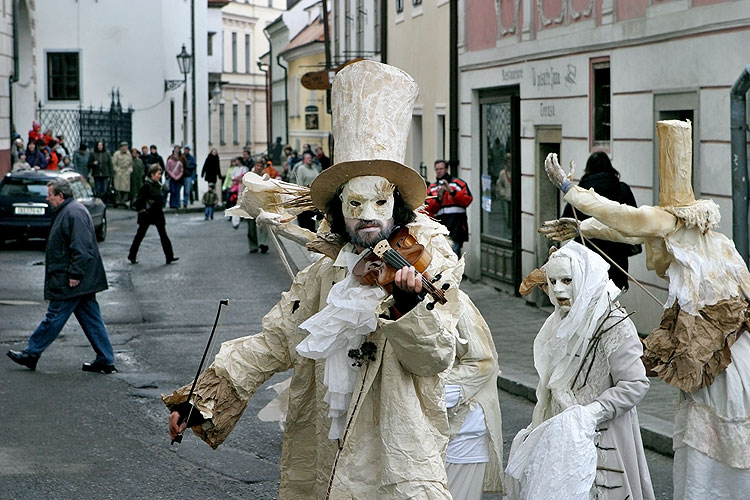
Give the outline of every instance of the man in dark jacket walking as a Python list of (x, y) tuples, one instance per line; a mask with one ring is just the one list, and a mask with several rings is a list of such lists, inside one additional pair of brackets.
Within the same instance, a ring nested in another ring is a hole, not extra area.
[(7, 354), (13, 361), (34, 371), (41, 354), (58, 336), (71, 314), (75, 315), (96, 353), (95, 362), (83, 364), (82, 370), (88, 372), (115, 373), (113, 349), (94, 294), (108, 288), (105, 272), (96, 241), (93, 221), (87, 209), (74, 198), (71, 186), (66, 180), (59, 178), (48, 183), (48, 202), (53, 207), (54, 213), (46, 248), (44, 298), (49, 301), (46, 316), (29, 338), (27, 346), (23, 351), (10, 350)]

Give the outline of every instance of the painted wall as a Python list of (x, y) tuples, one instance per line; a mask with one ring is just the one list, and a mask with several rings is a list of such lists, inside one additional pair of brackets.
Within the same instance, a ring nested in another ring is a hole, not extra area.
[[(315, 71), (325, 66), (325, 57), (323, 49), (323, 43), (318, 42), (295, 50), (285, 55), (284, 59), (288, 61), (289, 71), (290, 114), (289, 121), (289, 144), (300, 153), (304, 144), (309, 143), (314, 151), (317, 146), (323, 147), (325, 154), (330, 157), (328, 138), (331, 131), (331, 116), (326, 112), (325, 91), (321, 90), (309, 90), (301, 85), (301, 79), (304, 74), (310, 71)], [(305, 107), (311, 105), (317, 106), (318, 130), (307, 130), (306, 125), (306, 116)]]
[[(555, 2), (542, 2), (544, 17), (536, 9), (535, 2), (521, 1), (518, 15), (507, 17), (497, 11), (501, 29), (495, 47), (470, 52), (465, 44), (460, 54), (460, 90), (461, 166), (475, 192), (480, 185), (481, 137), (479, 95), (484, 90), (519, 84), (521, 103), (521, 216), (522, 276), (546, 259), (536, 253), (537, 229), (542, 222), (538, 215), (538, 185), (548, 182), (540, 173), (536, 149), (538, 127), (551, 126), (562, 128), (561, 156), (564, 164), (574, 159), (578, 166), (576, 178), (581, 178), (586, 159), (592, 151), (590, 127), (590, 71), (592, 59), (609, 58), (611, 79), (611, 139), (606, 147), (623, 180), (631, 185), (638, 204), (655, 204), (659, 195), (653, 189), (657, 168), (655, 157), (655, 109), (669, 99), (689, 105), (686, 93), (692, 95), (695, 103), (694, 144), (696, 197), (710, 198), (720, 206), (723, 220), (718, 230), (731, 237), (732, 214), (730, 168), (729, 90), (748, 62), (745, 49), (750, 43), (750, 1), (723, 2), (697, 7), (680, 2), (652, 2), (643, 9), (617, 10), (622, 2), (593, 2), (590, 14), (585, 16), (586, 2), (569, 7), (559, 24), (553, 20), (561, 14), (553, 9)], [(657, 323), (662, 309), (634, 284), (622, 300), (629, 309), (639, 311), (634, 320), (640, 332), (649, 332)], [(481, 276), (479, 265), (480, 205), (471, 206), (467, 275), (475, 279)], [(645, 268), (644, 254), (630, 259), (631, 273), (662, 301), (666, 296), (666, 282)], [(466, 31), (471, 31), (471, 17), (466, 13)], [(501, 6), (512, 6), (514, 2), (501, 2)]]
[[(282, 14), (283, 10), (278, 7), (279, 1), (270, 8), (267, 0), (253, 0), (249, 3), (234, 0), (220, 10), (220, 27), (215, 42), (219, 52), (213, 56), (219, 60), (217, 70), (220, 74), (221, 94), (213, 96), (210, 109), (211, 131), (211, 147), (216, 147), (222, 160), (222, 167), (227, 169), (231, 158), (241, 155), (242, 149), (248, 146), (254, 154), (265, 151), (267, 147), (266, 114), (266, 86), (265, 73), (261, 72), (257, 64), (261, 55), (268, 51), (270, 45), (262, 30)], [(224, 116), (225, 138), (224, 145), (220, 139), (220, 120), (219, 103), (224, 103)], [(236, 33), (237, 68), (233, 71), (232, 50), (232, 33)], [(234, 136), (233, 109), (236, 104), (238, 112), (236, 141)], [(249, 36), (250, 50), (246, 55), (245, 36)]]
[[(111, 89), (119, 89), (123, 107), (133, 107), (133, 144), (156, 144), (163, 154), (170, 148), (170, 101), (174, 100), (175, 142), (182, 142), (182, 87), (165, 93), (164, 80), (183, 80), (175, 58), (184, 43), (190, 53), (190, 2), (186, 0), (164, 0), (157, 3), (150, 0), (132, 0), (126, 3), (89, 0), (36, 0), (36, 68), (38, 97), (46, 108), (64, 108), (109, 106)], [(195, 2), (195, 43), (194, 66), (196, 77), (196, 110), (192, 109), (190, 102), (192, 87), (188, 74), (188, 141), (199, 158), (207, 153), (207, 120), (198, 119), (196, 137), (192, 132), (193, 116), (207, 117), (206, 2)], [(46, 85), (47, 71), (47, 51), (70, 50), (80, 52), (81, 96), (80, 101), (52, 102), (47, 99)], [(34, 102), (26, 102), (19, 105), (34, 106)]]
[[(418, 118), (413, 121), (413, 128), (418, 126), (421, 121), (421, 130), (411, 130), (406, 153), (406, 163), (419, 171), (420, 161), (425, 164), (428, 178), (434, 180), (434, 160), (449, 156), (448, 124), (449, 120), (449, 5), (448, 1), (436, 2), (428, 1), (416, 6), (407, 1), (404, 5), (404, 11), (396, 14), (395, 3), (389, 3), (388, 22), (388, 64), (401, 68), (412, 76), (419, 86), (420, 92), (416, 102), (414, 113)], [(429, 50), (419, 50), (420, 47), (429, 47)], [(437, 116), (442, 116), (441, 125)]]

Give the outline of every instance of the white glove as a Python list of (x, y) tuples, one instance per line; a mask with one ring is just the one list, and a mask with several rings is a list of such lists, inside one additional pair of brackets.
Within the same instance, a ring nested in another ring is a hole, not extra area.
[(545, 171), (550, 181), (557, 187), (566, 193), (572, 185), (571, 181), (572, 181), (575, 169), (575, 165), (573, 161), (570, 162), (570, 171), (567, 176), (559, 163), (558, 158), (556, 153), (549, 153), (545, 160)]
[(571, 218), (560, 218), (560, 219), (544, 222), (542, 226), (537, 230), (547, 238), (556, 241), (565, 241), (579, 236), (578, 228), (575, 219)]
[(256, 223), (261, 226), (279, 226), (281, 223), (281, 215), (279, 214), (267, 212), (262, 209), (261, 208), (259, 214), (255, 218)]
[(599, 401), (595, 401), (587, 405), (585, 405), (581, 408), (597, 423), (595, 424), (598, 425), (610, 419), (610, 417), (607, 410)]

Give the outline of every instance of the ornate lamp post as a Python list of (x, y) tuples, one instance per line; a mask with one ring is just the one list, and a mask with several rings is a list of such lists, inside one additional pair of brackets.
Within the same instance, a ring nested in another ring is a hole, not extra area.
[(190, 73), (192, 65), (192, 56), (187, 52), (184, 44), (183, 43), (181, 51), (176, 57), (180, 72), (183, 74), (184, 80), (183, 105), (183, 141), (182, 145), (185, 146), (188, 142), (188, 111), (187, 88), (187, 75)]

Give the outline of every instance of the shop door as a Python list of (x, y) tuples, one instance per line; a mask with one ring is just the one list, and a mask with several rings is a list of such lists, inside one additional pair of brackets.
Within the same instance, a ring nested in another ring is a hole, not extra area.
[(517, 87), (480, 94), (481, 133), (481, 270), (483, 280), (517, 292), (520, 283), (521, 259), (520, 238), (520, 176), (519, 93)]

